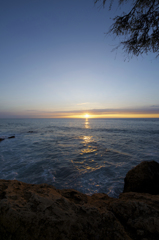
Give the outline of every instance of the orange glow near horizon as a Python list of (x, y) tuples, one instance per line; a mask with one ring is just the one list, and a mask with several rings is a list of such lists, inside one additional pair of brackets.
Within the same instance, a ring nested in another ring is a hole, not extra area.
[(131, 114), (124, 113), (118, 114), (113, 113), (115, 114), (90, 114), (92, 115), (88, 114), (82, 115), (83, 114), (79, 115), (81, 114), (75, 115), (71, 115), (71, 114), (66, 117), (66, 116), (62, 118), (87, 118), (85, 119), (92, 118), (159, 118), (159, 114), (145, 114), (139, 113), (133, 114), (129, 113)]
[(115, 112), (111, 112), (105, 113), (99, 111), (97, 112), (93, 111), (87, 112), (81, 112), (77, 113), (73, 111), (55, 112), (35, 111), (35, 112), (33, 111), (29, 113), (25, 111), (24, 112), (20, 112), (20, 111), (18, 112), (14, 112), (13, 116), (15, 117), (26, 118), (81, 118), (85, 119), (98, 118), (159, 118), (159, 114), (138, 112), (124, 112), (124, 111), (119, 113), (114, 111)]

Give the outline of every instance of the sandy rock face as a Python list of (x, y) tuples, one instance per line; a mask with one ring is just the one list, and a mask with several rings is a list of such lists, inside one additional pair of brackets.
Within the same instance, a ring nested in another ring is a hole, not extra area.
[(23, 183), (15, 180), (0, 180), (0, 240), (89, 240), (159, 240), (159, 195), (153, 195), (145, 193), (138, 193), (132, 192), (122, 193), (118, 199), (112, 198), (105, 194), (100, 193), (89, 196), (72, 189), (68, 190), (57, 190), (52, 186), (45, 184), (39, 184), (39, 185)]
[[(68, 190), (58, 191), (52, 186), (46, 184), (36, 185), (26, 184), (15, 180), (11, 181), (0, 180), (0, 232), (1, 240), (17, 240), (19, 239), (32, 240), (36, 239), (41, 240), (48, 239), (46, 240), (55, 239), (62, 240), (66, 239), (70, 240), (81, 239), (103, 239), (130, 239), (123, 227), (113, 213), (107, 209), (101, 210), (93, 204), (93, 200), (88, 196), (74, 190)], [(92, 202), (90, 205), (89, 201)], [(107, 195), (106, 200), (107, 202)]]
[(124, 178), (125, 183), (124, 188), (124, 192), (138, 192), (142, 193), (159, 194), (159, 163), (158, 163), (154, 161), (144, 161), (132, 169), (128, 172), (125, 179)]

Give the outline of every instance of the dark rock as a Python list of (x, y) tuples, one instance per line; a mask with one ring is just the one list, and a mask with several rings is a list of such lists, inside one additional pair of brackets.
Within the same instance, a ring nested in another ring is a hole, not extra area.
[[(146, 193), (129, 192), (120, 194), (119, 199), (109, 197), (107, 194), (99, 193), (89, 196), (72, 189), (57, 190), (55, 187), (47, 184), (28, 184), (14, 180), (0, 180), (0, 240), (86, 240), (159, 240), (159, 195), (153, 195)], [(132, 180), (131, 172), (135, 172), (134, 177), (136, 178), (140, 175), (140, 179), (146, 180), (146, 174), (154, 176), (158, 175), (158, 164), (153, 161), (151, 162), (143, 162), (133, 169), (126, 175), (130, 175)]]
[(152, 195), (145, 193), (136, 193), (131, 192), (127, 193), (122, 193), (117, 201), (112, 201), (109, 206), (109, 207), (116, 217), (122, 224), (123, 225), (125, 230), (133, 240), (137, 239), (138, 240), (145, 240), (143, 239), (151, 240), (155, 240), (159, 239), (159, 195)]
[(146, 161), (142, 162), (138, 165), (128, 172), (124, 180), (125, 181), (124, 190), (123, 192), (138, 192), (142, 193), (159, 194), (159, 165), (157, 162), (153, 161)]
[(34, 131), (28, 131), (28, 133), (34, 133)]
[(45, 184), (28, 184), (20, 182), (16, 180), (0, 180), (0, 239), (3, 240), (46, 240), (98, 240), (137, 240), (146, 239), (159, 240), (159, 196), (142, 193), (124, 193), (120, 195), (119, 199), (111, 198), (105, 194), (94, 194), (90, 196), (81, 193), (75, 190), (57, 190), (52, 186)]
[(131, 239), (122, 225), (115, 216), (106, 206), (109, 205), (110, 198), (106, 196), (106, 200), (102, 200), (98, 195), (91, 197), (74, 190), (57, 190), (52, 186), (45, 184), (36, 185), (23, 183), (15, 180), (0, 180), (0, 239), (3, 240), (46, 240), (97, 240), (113, 240), (117, 239), (122, 240), (129, 240)]
[(1, 141), (5, 140), (5, 138), (0, 138), (0, 142)]
[(14, 137), (16, 136), (12, 136), (8, 137), (8, 139), (16, 138)]

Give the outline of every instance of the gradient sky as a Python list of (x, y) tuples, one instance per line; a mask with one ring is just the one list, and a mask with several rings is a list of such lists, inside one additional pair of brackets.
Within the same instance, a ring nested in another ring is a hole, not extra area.
[(114, 4), (111, 11), (108, 11), (109, 4), (104, 9), (100, 8), (100, 4), (94, 6), (94, 0), (6, 0), (1, 2), (0, 15), (0, 108), (0, 118), (9, 117), (82, 117), (87, 113), (94, 117), (159, 117), (159, 58), (154, 54), (143, 55), (143, 57), (134, 57), (128, 61), (127, 55), (123, 53), (122, 49), (112, 52), (112, 49), (119, 43), (119, 39), (114, 39), (114, 36), (105, 36), (112, 22), (111, 18), (123, 10)]

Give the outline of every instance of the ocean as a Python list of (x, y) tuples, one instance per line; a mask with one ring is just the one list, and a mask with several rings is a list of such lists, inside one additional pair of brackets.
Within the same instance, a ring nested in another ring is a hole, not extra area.
[[(142, 161), (154, 160), (159, 162), (159, 119), (0, 119), (0, 138), (6, 138), (0, 142), (0, 179), (14, 179), (29, 183), (47, 183), (53, 185), (58, 189), (69, 188), (75, 189), (87, 194), (91, 195), (98, 192), (105, 193), (112, 197), (118, 197), (123, 190), (125, 177), (127, 172)], [(16, 138), (7, 138), (12, 136)]]

